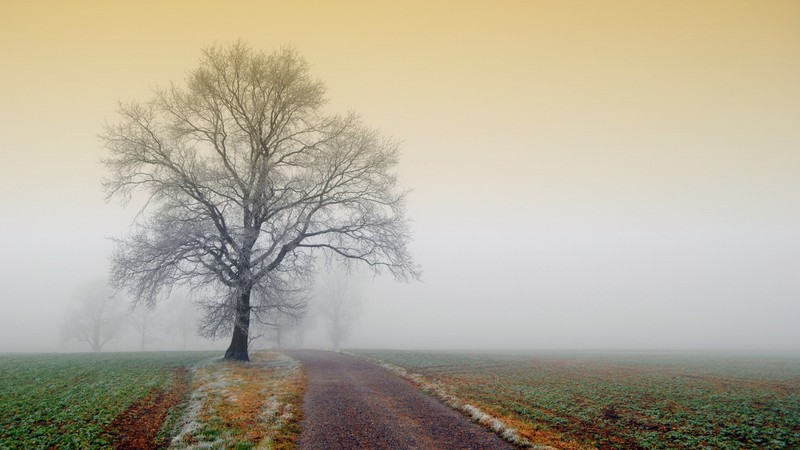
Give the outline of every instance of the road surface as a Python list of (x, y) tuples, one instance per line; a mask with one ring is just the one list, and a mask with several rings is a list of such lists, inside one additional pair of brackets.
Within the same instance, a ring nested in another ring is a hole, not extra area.
[(355, 356), (324, 351), (299, 350), (286, 353), (303, 364), (308, 378), (308, 384), (303, 406), (304, 416), (298, 448), (311, 450), (358, 449), (515, 449), (489, 430), (471, 422), (459, 413), (422, 393), (405, 380), (372, 363)]

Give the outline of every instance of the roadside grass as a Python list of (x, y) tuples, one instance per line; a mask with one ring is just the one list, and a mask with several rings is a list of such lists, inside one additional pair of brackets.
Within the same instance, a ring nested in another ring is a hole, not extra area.
[[(260, 448), (285, 450), (295, 448), (305, 379), (298, 363), (288, 357), (272, 352), (253, 354), (251, 363), (223, 362), (218, 352), (144, 352), (140, 353), (75, 354), (0, 354), (0, 449), (51, 449), (164, 448), (217, 448), (240, 449)], [(171, 396), (170, 406), (179, 401), (177, 406), (170, 408), (163, 403)], [(189, 393), (181, 398), (189, 382)], [(154, 418), (155, 411), (160, 409), (161, 416)]]
[(193, 369), (192, 393), (183, 416), (176, 429), (171, 448), (180, 449), (211, 448), (240, 449), (294, 449), (300, 432), (301, 407), (305, 383), (305, 378), (299, 364), (287, 356), (273, 352), (262, 352), (251, 355), (251, 363), (228, 362), (219, 360), (198, 366)]
[(488, 422), (495, 417), (532, 444), (570, 449), (594, 447), (620, 449), (643, 448), (771, 449), (800, 448), (800, 357), (764, 357), (711, 354), (553, 353), (505, 353), (358, 351), (361, 355), (405, 370), (407, 378), (439, 398), (452, 396), (463, 406), (478, 408), (476, 413), (465, 412), (475, 420)]
[(112, 447), (118, 438), (112, 426), (113, 420), (137, 401), (158, 390), (166, 389), (174, 383), (178, 367), (190, 366), (215, 354), (200, 352), (160, 352), (156, 353), (62, 354), (0, 354), (0, 448), (36, 448), (99, 449)]

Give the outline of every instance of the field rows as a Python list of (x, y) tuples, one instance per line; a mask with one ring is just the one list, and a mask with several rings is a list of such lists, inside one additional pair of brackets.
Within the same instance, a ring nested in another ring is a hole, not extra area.
[(468, 353), (364, 351), (360, 353), (404, 368), (440, 383), (452, 394), (504, 419), (532, 441), (563, 448), (699, 448), (730, 449), (753, 448), (800, 448), (800, 359), (688, 355), (576, 354), (482, 354)]
[[(778, 358), (667, 354), (497, 353), (362, 351), (363, 355), (402, 367), (429, 380), (449, 393), (505, 421), (528, 440), (558, 448), (652, 448), (767, 449), (800, 448), (800, 358)], [(216, 448), (293, 448), (297, 434), (304, 381), (296, 362), (275, 352), (256, 355), (252, 364), (223, 363), (217, 353), (156, 353), (45, 355), (0, 355), (0, 449), (33, 448), (101, 449), (120, 445), (122, 420), (136, 422), (136, 406), (179, 385), (191, 387), (180, 407), (172, 409), (154, 441), (161, 447), (190, 448), (207, 445)]]
[[(296, 424), (301, 413), (292, 407), (301, 400), (303, 384), (299, 367), (286, 357), (272, 353), (254, 355), (254, 363), (248, 364), (223, 362), (218, 352), (150, 352), (146, 353), (21, 355), (0, 355), (0, 449), (75, 449), (142, 448), (144, 441), (149, 446), (183, 448), (210, 445), (214, 448), (254, 448), (261, 443), (269, 442), (271, 448), (292, 448), (298, 430)], [(177, 406), (158, 404), (171, 393), (178, 393)], [(151, 420), (155, 409), (169, 415), (155, 421)], [(131, 434), (143, 431), (145, 440), (131, 440)], [(187, 387), (191, 385), (191, 394), (186, 398)]]

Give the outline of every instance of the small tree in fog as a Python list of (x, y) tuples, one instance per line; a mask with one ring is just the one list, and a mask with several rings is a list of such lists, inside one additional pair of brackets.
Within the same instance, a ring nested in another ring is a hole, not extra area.
[(285, 346), (290, 335), (291, 330), (299, 324), (302, 320), (302, 316), (296, 315), (290, 315), (282, 314), (277, 310), (272, 316), (267, 324), (268, 332), (268, 339), (274, 343), (275, 347), (280, 348)]
[(288, 285), (281, 290), (272, 288), (271, 298), (278, 299), (279, 307), (261, 308), (256, 307), (251, 311), (255, 327), (255, 332), (251, 338), (251, 342), (258, 339), (273, 343), (274, 347), (282, 348), (286, 345), (287, 338), (292, 328), (302, 321), (306, 313), (308, 284), (292, 288)]
[(148, 343), (151, 343), (157, 340), (157, 336), (162, 333), (163, 325), (163, 321), (156, 310), (151, 306), (141, 303), (128, 313), (128, 320), (132, 328), (136, 331), (139, 342), (140, 351), (144, 351)]
[(195, 309), (188, 296), (181, 294), (171, 296), (168, 308), (168, 323), (167, 327), (169, 331), (181, 339), (183, 351), (187, 348), (187, 341), (197, 335), (198, 327)]
[(304, 347), (305, 338), (309, 329), (313, 328), (315, 320), (314, 319), (314, 315), (309, 311), (293, 326), (291, 328), (290, 333), (292, 337), (293, 346), (300, 348)]
[(93, 352), (100, 352), (106, 343), (118, 335), (122, 321), (119, 302), (115, 300), (113, 290), (103, 281), (95, 281), (83, 285), (75, 291), (73, 303), (67, 311), (61, 327), (62, 340), (66, 343), (74, 341), (88, 344)]
[(167, 296), (174, 285), (182, 282), (203, 293), (205, 336), (233, 336), (224, 358), (247, 360), (251, 314), (257, 310), (286, 309), (281, 296), (271, 296), (275, 286), (303, 284), (311, 270), (312, 250), (324, 251), (341, 259), (362, 263), (378, 272), (387, 271), (402, 280), (419, 276), (406, 247), (409, 234), (403, 206), (405, 194), (398, 190), (393, 172), (398, 160), (398, 145), (363, 125), (356, 115), (334, 116), (321, 111), (326, 102), (324, 85), (310, 76), (308, 65), (294, 50), (286, 49), (266, 55), (239, 43), (222, 48), (213, 47), (204, 52), (199, 67), (188, 73), (185, 86), (174, 85), (158, 90), (149, 102), (120, 105), (120, 122), (108, 125), (102, 138), (110, 153), (105, 163), (111, 174), (105, 184), (108, 195), (128, 200), (135, 191), (145, 194), (147, 201), (129, 238), (117, 241), (112, 262), (113, 283), (118, 287), (127, 287), (137, 302), (154, 302)]
[(317, 305), (320, 314), (324, 321), (328, 335), (334, 348), (338, 349), (351, 332), (354, 324), (360, 313), (361, 307), (361, 298), (357, 284), (348, 274), (342, 271), (333, 271), (321, 277)]

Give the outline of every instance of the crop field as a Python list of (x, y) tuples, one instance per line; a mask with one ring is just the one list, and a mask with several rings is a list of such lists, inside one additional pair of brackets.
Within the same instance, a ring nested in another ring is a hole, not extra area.
[[(252, 448), (254, 438), (280, 440), (278, 447), (292, 448), (292, 420), (269, 420), (272, 416), (291, 417), (291, 406), (278, 403), (272, 389), (295, 401), (302, 386), (296, 379), (299, 371), (280, 355), (265, 355), (249, 366), (221, 361), (219, 352), (150, 352), (146, 353), (72, 354), (0, 354), (0, 449), (68, 448), (72, 449), (129, 448), (174, 447), (183, 448), (205, 440), (204, 435), (225, 435), (228, 439), (210, 438), (221, 447)], [(246, 388), (254, 392), (240, 400), (250, 402), (248, 411), (268, 422), (269, 429), (259, 431), (259, 424), (247, 423), (249, 436), (237, 437), (236, 422), (231, 422), (223, 413), (230, 410), (236, 413), (243, 407), (238, 400), (228, 401), (229, 396), (218, 398), (203, 384), (210, 375), (225, 392), (237, 393)], [(218, 413), (211, 416), (206, 404), (211, 395)], [(247, 384), (248, 379), (257, 381), (260, 388), (255, 390)], [(273, 408), (273, 415), (264, 415), (260, 408)]]
[(155, 391), (168, 389), (177, 382), (182, 373), (180, 368), (190, 366), (210, 357), (216, 353), (185, 352), (175, 353), (70, 354), (50, 354), (44, 355), (22, 354), (0, 355), (0, 448), (109, 448), (118, 438), (114, 421), (135, 402)]
[(358, 351), (359, 354), (404, 368), (463, 400), (501, 419), (529, 441), (558, 448), (652, 448), (767, 449), (800, 448), (800, 357), (771, 357), (678, 353), (635, 354), (631, 353), (493, 353), (376, 351)]

